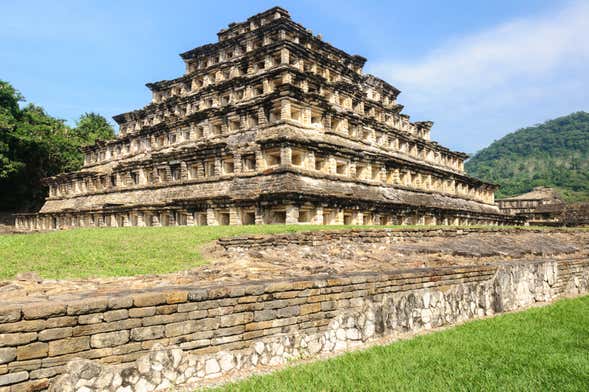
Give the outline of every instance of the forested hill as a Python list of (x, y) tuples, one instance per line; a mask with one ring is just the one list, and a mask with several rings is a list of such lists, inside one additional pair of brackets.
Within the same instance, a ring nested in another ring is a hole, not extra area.
[(572, 114), (551, 120), (539, 125), (521, 129), (509, 134), (477, 153), (465, 163), (467, 174), (502, 185), (497, 197), (511, 196), (529, 191), (535, 186), (550, 186), (559, 189), (565, 199), (572, 201), (589, 200), (589, 112), (577, 112)]

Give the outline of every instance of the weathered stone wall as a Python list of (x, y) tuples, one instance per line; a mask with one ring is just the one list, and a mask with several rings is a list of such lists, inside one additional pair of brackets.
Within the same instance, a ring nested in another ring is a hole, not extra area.
[[(393, 338), (401, 333), (430, 329), (488, 315), (525, 308), (533, 303), (550, 301), (564, 294), (579, 295), (589, 290), (589, 259), (567, 261), (545, 261), (475, 266), (420, 269), (379, 273), (362, 273), (307, 279), (255, 282), (229, 286), (179, 287), (139, 292), (114, 293), (107, 297), (80, 297), (55, 298), (50, 302), (14, 304), (0, 308), (0, 392), (44, 390), (53, 379), (54, 391), (85, 390), (147, 391), (186, 383), (195, 384), (224, 375), (229, 376), (265, 365), (279, 365), (289, 360), (343, 351), (383, 337)], [(94, 361), (77, 360), (69, 362), (76, 357)]]

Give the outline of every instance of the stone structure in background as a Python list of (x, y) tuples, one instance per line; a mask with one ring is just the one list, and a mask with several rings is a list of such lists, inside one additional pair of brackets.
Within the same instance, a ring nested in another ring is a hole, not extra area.
[(507, 198), (497, 200), (497, 204), (503, 213), (524, 218), (531, 224), (544, 225), (561, 225), (562, 215), (566, 205), (564, 201), (555, 189), (548, 187), (536, 187), (530, 192)]
[(560, 222), (565, 226), (589, 226), (589, 202), (580, 202), (576, 203), (572, 203), (566, 205), (560, 216)]
[(495, 185), (467, 176), (462, 167), (467, 154), (450, 150), (430, 140), (431, 121), (411, 122), (397, 102), (399, 90), (382, 80), (361, 72), (366, 59), (337, 49), (292, 20), (286, 10), (276, 7), (251, 17), (245, 22), (232, 24), (218, 33), (218, 41), (180, 54), (186, 65), (186, 74), (178, 78), (147, 84), (153, 94), (152, 102), (144, 108), (115, 116), (120, 128), (117, 140), (97, 143), (85, 149), (85, 163), (81, 171), (48, 178), (49, 196), (39, 214), (17, 216), (17, 227), (22, 230), (39, 230), (91, 226), (225, 225), (284, 223), (344, 224), (499, 224), (516, 221), (501, 213), (494, 203)]

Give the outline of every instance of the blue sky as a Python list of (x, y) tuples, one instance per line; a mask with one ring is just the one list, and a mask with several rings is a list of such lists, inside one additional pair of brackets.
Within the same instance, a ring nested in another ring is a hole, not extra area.
[(368, 57), (365, 71), (381, 77), (402, 90), (399, 101), (413, 120), (434, 120), (433, 139), (451, 148), (467, 152), (474, 152), (515, 129), (579, 110), (589, 111), (589, 1), (528, 0), (462, 1), (289, 1), (56, 1), (20, 1), (0, 0), (0, 78), (11, 82), (29, 101), (45, 107), (51, 115), (73, 122), (81, 113), (95, 111), (108, 117), (145, 106), (151, 97), (144, 83), (180, 76), (185, 70), (178, 54), (197, 46), (216, 41), (216, 33), (230, 22), (239, 21), (277, 4), (288, 9), (293, 19), (323, 36), (326, 41), (350, 53)]

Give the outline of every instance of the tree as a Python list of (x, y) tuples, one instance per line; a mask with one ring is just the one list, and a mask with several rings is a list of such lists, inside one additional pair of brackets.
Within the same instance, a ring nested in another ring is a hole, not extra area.
[(80, 139), (81, 145), (92, 145), (98, 140), (108, 140), (115, 137), (114, 127), (102, 116), (96, 113), (91, 112), (89, 113), (84, 113), (77, 122), (74, 131), (77, 137)]
[(63, 120), (55, 118), (46, 113), (42, 107), (30, 104), (21, 109), (19, 103), (24, 101), (23, 96), (7, 82), (0, 81), (0, 210), (27, 211), (36, 210), (41, 207), (48, 191), (43, 184), (43, 179), (60, 173), (80, 170), (83, 163), (83, 155), (79, 147), (94, 143), (98, 139), (111, 139), (115, 136), (113, 128), (101, 114), (87, 113), (81, 116), (74, 128), (67, 126)]
[(13, 138), (13, 133), (20, 116), (19, 102), (24, 100), (21, 94), (8, 83), (4, 81), (0, 80), (0, 179), (5, 178), (19, 170), (23, 166), (22, 162), (15, 161), (11, 154), (10, 146)]

